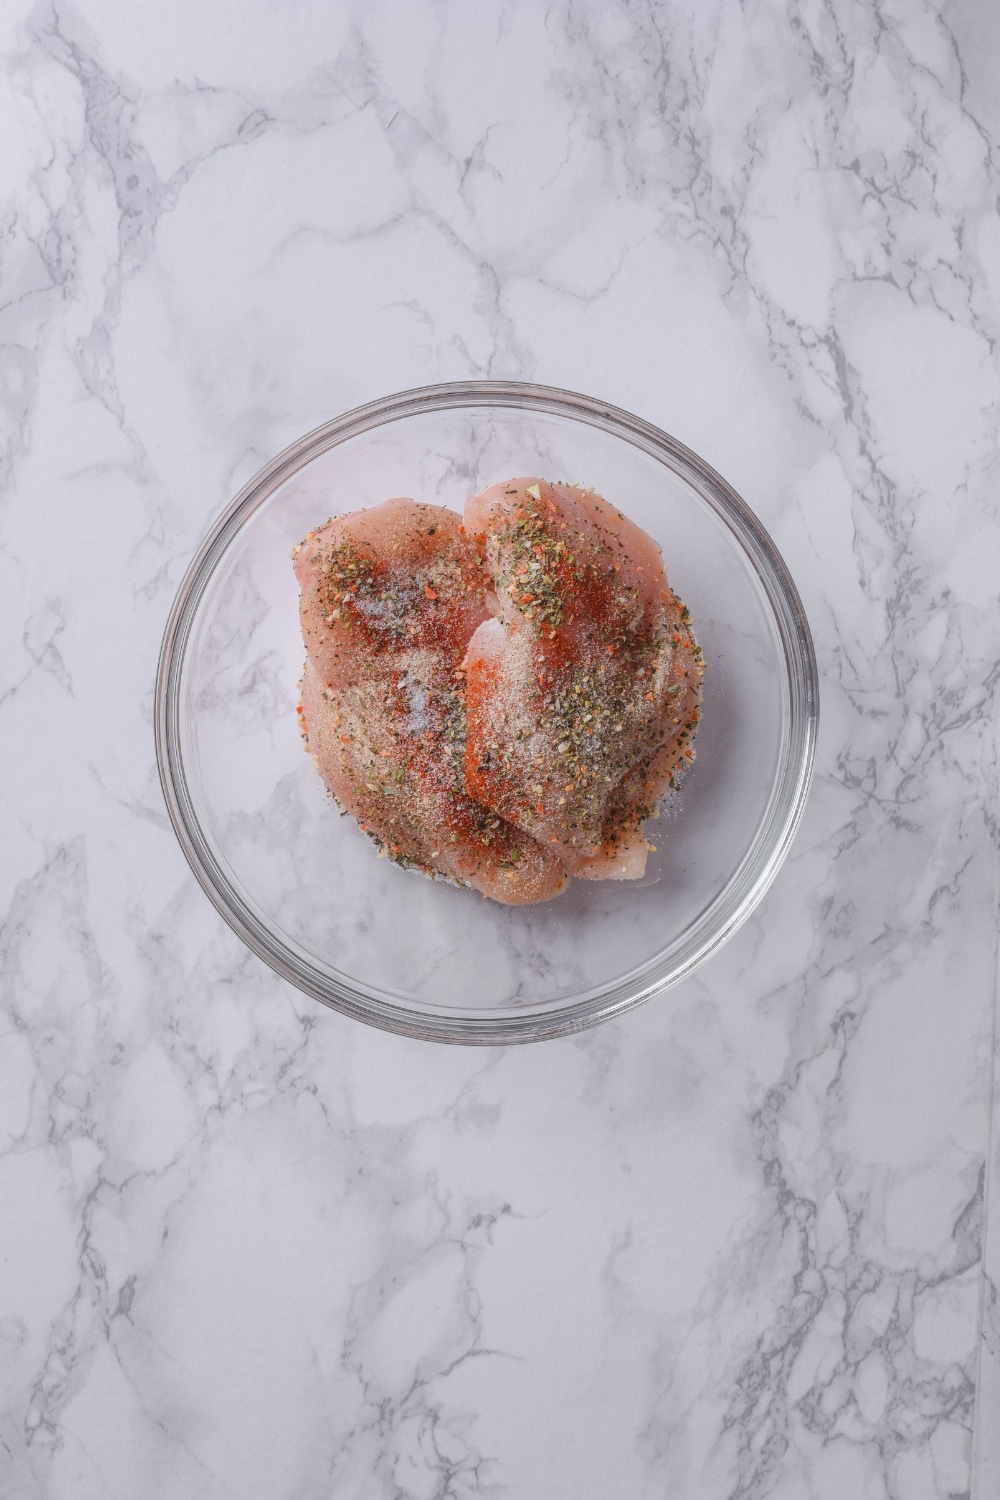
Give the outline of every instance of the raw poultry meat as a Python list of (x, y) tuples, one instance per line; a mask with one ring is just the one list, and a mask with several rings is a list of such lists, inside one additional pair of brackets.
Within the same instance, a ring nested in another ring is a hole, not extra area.
[(331, 520), (308, 536), (295, 555), (306, 662), (300, 711), (306, 744), (330, 792), (393, 861), (469, 885), (508, 905), (544, 901), (564, 889), (571, 874), (587, 879), (635, 879), (643, 874), (649, 847), (641, 826), (691, 759), (701, 696), (702, 661), (687, 611), (668, 585), (660, 550), (644, 532), (594, 492), (529, 477), (498, 484), (467, 501), (464, 519), (449, 509), (399, 498)]
[(692, 742), (699, 715), (702, 663), (688, 612), (669, 588), (660, 551), (650, 537), (597, 494), (571, 486), (524, 477), (493, 486), (466, 503), (465, 529), (484, 557), (492, 588), (486, 599), (492, 615), (475, 629), (464, 660), (467, 683), (466, 787), (473, 797), (554, 850), (572, 874), (585, 878), (638, 878), (644, 871), (648, 847), (641, 828), (669, 783), (693, 756)]
[(559, 893), (569, 879), (557, 855), (466, 794), (464, 783), (464, 682), (459, 666), (474, 628), (486, 617), (481, 569), (456, 512), (395, 498), (375, 508), (335, 519), (309, 535), (295, 557), (303, 635), (308, 651), (300, 709), (306, 743), (329, 790), (389, 857), (401, 864), (438, 872), (508, 904), (534, 903)]

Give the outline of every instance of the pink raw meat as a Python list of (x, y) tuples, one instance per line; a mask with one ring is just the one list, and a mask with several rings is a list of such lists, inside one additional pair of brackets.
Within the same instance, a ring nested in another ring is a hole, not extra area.
[(396, 498), (376, 508), (341, 517), (310, 534), (296, 556), (307, 657), (300, 710), (307, 746), (328, 788), (389, 857), (400, 864), (440, 873), (507, 904), (533, 903), (557, 895), (569, 881), (558, 855), (467, 795), (464, 784), (465, 688), (459, 665), (473, 631), (486, 616), (477, 555), (462, 533), (460, 516), (443, 508)]
[(664, 789), (693, 757), (692, 742), (699, 715), (702, 663), (686, 609), (669, 588), (660, 551), (651, 538), (593, 491), (522, 477), (492, 487), (466, 503), (466, 530), (481, 551), (493, 587), (486, 600), (493, 616), (476, 627), (465, 656), (468, 725), (465, 754), (465, 784), (470, 795), (554, 850), (572, 873), (585, 878), (638, 878), (644, 871), (648, 846), (641, 829)]

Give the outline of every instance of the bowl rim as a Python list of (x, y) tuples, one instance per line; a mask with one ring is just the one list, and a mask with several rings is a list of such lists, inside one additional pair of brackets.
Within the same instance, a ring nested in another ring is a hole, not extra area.
[[(784, 860), (802, 815), (813, 774), (818, 730), (819, 690), (815, 650), (802, 602), (787, 567), (764, 526), (732, 486), (692, 450), (655, 425), (619, 407), (573, 391), (515, 380), (466, 380), (414, 388), (377, 399), (342, 414), (300, 437), (256, 473), (216, 519), (190, 562), (174, 600), (163, 635), (155, 684), (155, 741), (158, 770), (169, 817), (193, 873), (215, 907), (246, 945), (287, 981), (333, 1009), (377, 1027), (424, 1040), (479, 1045), (534, 1041), (574, 1032), (620, 1014), (680, 982), (733, 935), (761, 900)], [(709, 909), (691, 925), (692, 938), (675, 967), (657, 974), (655, 958), (643, 967), (647, 977), (638, 987), (628, 980), (615, 981), (575, 1002), (487, 1016), (451, 1009), (438, 1012), (412, 1010), (345, 981), (332, 982), (274, 936), (228, 880), (197, 817), (184, 767), (180, 729), (181, 687), (185, 654), (198, 608), (220, 561), (249, 518), (292, 475), (343, 442), (393, 421), (430, 411), (482, 406), (514, 408), (569, 417), (631, 442), (685, 479), (713, 509), (741, 545), (768, 600), (784, 657), (789, 710), (781, 757), (765, 816), (739, 865)]]

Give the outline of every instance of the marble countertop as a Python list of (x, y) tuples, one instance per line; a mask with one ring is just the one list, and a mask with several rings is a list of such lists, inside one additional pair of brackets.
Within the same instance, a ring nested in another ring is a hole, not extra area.
[[(1000, 1497), (1000, 1221), (1000, 1180), (988, 1191), (997, 906), (998, 446), (1000, 11), (987, 0), (548, 0), (289, 1), (10, 0), (0, 19), (7, 85), (1, 94), (0, 824), (0, 1495), (5, 1500), (462, 1500), (479, 1495), (524, 1500), (934, 1500)], [(748, 925), (689, 981), (617, 1022), (555, 1043), (490, 1051), (418, 1044), (357, 1026), (286, 986), (241, 946), (194, 884), (164, 813), (152, 745), (152, 685), (165, 616), (195, 546), (238, 485), (299, 434), (363, 400), (432, 381), (485, 376), (527, 378), (597, 394), (662, 425), (724, 472), (763, 519), (790, 564), (813, 626), (823, 685), (815, 789), (788, 863)]]

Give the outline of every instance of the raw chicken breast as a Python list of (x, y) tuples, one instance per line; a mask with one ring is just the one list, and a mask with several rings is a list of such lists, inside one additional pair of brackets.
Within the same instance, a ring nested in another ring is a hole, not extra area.
[(329, 790), (389, 857), (401, 864), (443, 874), (507, 904), (535, 903), (558, 894), (569, 881), (558, 855), (468, 796), (464, 787), (465, 689), (459, 666), (471, 633), (486, 615), (479, 566), (454, 511), (394, 499), (375, 509), (338, 518), (309, 536), (295, 558), (301, 588), (301, 614), (308, 655), (302, 688), (301, 716), (308, 747)]
[(572, 873), (587, 878), (636, 878), (643, 874), (648, 846), (640, 828), (671, 779), (691, 758), (701, 690), (702, 658), (690, 628), (690, 615), (669, 588), (660, 552), (653, 540), (594, 492), (524, 477), (492, 487), (466, 503), (466, 531), (480, 550), (494, 591), (486, 597), (492, 616), (476, 628), (464, 660), (467, 685), (466, 787), (471, 796), (553, 849)]

